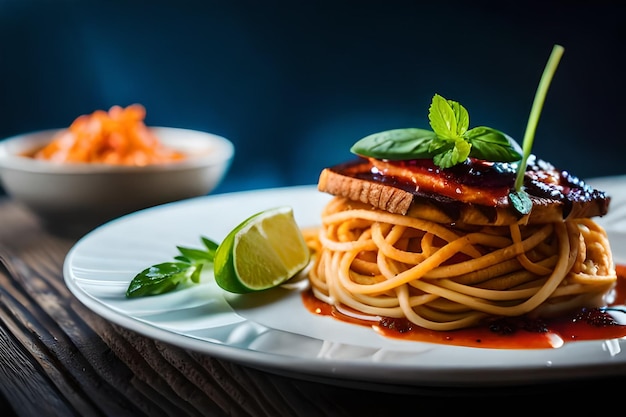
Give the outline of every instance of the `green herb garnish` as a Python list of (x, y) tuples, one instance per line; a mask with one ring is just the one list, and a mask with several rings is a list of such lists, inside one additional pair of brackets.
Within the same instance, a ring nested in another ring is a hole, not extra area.
[(370, 135), (358, 141), (351, 148), (351, 152), (363, 156), (391, 160), (424, 159), (433, 159), (434, 164), (442, 168), (448, 168), (463, 162), (469, 157), (495, 162), (510, 162), (519, 161), (522, 157), (515, 148), (512, 142), (504, 133), (492, 128), (481, 126), (469, 129), (469, 114), (465, 107), (455, 101), (445, 99), (441, 95), (435, 94), (429, 108), (429, 121), (432, 131), (424, 129), (414, 128), (388, 130)]
[(202, 249), (195, 249), (177, 246), (180, 255), (173, 257), (177, 262), (168, 262), (157, 264), (145, 269), (134, 277), (125, 293), (127, 298), (162, 294), (173, 290), (181, 284), (186, 283), (199, 283), (202, 270), (205, 265), (213, 263), (218, 244), (204, 237), (200, 237), (205, 247)]
[(550, 83), (557, 68), (564, 51), (563, 47), (559, 45), (555, 45), (550, 56), (543, 73), (535, 95), (523, 141), (523, 155), (522, 160), (518, 167), (514, 189), (509, 195), (509, 200), (513, 206), (520, 214), (524, 215), (530, 213), (532, 206), (530, 198), (523, 188), (523, 183), (528, 159), (530, 156), (536, 130), (540, 115)]

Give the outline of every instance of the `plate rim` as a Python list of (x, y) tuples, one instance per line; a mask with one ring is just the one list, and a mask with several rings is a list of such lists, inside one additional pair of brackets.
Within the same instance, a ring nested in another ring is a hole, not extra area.
[[(336, 384), (360, 385), (374, 384), (378, 386), (413, 389), (420, 387), (476, 387), (515, 386), (532, 383), (558, 381), (567, 379), (623, 375), (626, 370), (626, 352), (621, 352), (618, 359), (572, 364), (551, 363), (550, 359), (536, 361), (532, 367), (527, 363), (515, 365), (511, 363), (486, 366), (470, 366), (465, 369), (423, 365), (417, 367), (399, 363), (389, 363), (353, 360), (303, 358), (215, 343), (168, 330), (136, 317), (129, 316), (113, 308), (104, 301), (86, 291), (73, 277), (73, 258), (82, 250), (84, 243), (98, 238), (99, 233), (146, 216), (162, 214), (164, 210), (173, 210), (195, 204), (215, 204), (223, 199), (251, 196), (257, 198), (275, 195), (305, 194), (318, 192), (316, 185), (298, 185), (292, 186), (241, 191), (204, 196), (153, 207), (126, 215), (102, 225), (80, 238), (69, 250), (63, 264), (64, 282), (72, 294), (85, 306), (103, 318), (145, 336), (184, 348), (266, 371), (311, 380), (321, 380)], [(601, 341), (566, 343), (562, 348), (546, 350), (552, 352), (564, 352), (587, 345), (596, 351)], [(474, 348), (486, 352), (491, 349), (459, 347), (426, 344), (433, 350), (449, 348), (453, 351), (471, 352)], [(626, 177), (600, 177), (589, 182), (599, 184), (606, 180), (626, 187)], [(517, 355), (520, 351), (528, 353), (535, 350), (497, 349), (498, 355)], [(617, 341), (620, 348), (626, 346), (626, 340)], [(480, 378), (476, 378), (476, 372), (480, 372)], [(409, 342), (419, 345), (423, 342)]]

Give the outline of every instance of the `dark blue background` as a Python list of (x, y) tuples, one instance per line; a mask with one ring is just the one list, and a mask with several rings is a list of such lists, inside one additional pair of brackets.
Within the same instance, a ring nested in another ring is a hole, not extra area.
[(461, 102), (470, 112), (470, 126), (485, 125), (501, 129), (521, 142), (536, 88), (553, 45), (559, 42), (566, 50), (550, 89), (536, 134), (534, 153), (581, 177), (626, 174), (624, 66), (626, 16), (622, 2), (473, 2), (365, 1), (154, 1), (0, 0), (0, 139), (27, 131), (68, 126), (76, 116), (119, 104), (141, 103), (147, 108), (147, 124), (201, 129), (229, 137), (238, 149), (231, 170), (216, 192), (315, 183), (321, 168), (351, 158), (348, 148), (365, 134), (400, 127), (427, 127), (427, 109), (434, 92)]

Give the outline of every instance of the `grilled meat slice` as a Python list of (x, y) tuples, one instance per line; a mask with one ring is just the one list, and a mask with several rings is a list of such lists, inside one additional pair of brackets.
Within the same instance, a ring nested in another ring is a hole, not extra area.
[(354, 161), (326, 168), (321, 172), (318, 183), (318, 190), (393, 213), (422, 218), (442, 223), (461, 223), (477, 225), (503, 225), (515, 223), (539, 224), (575, 218), (601, 216), (608, 212), (610, 197), (603, 192), (592, 188), (567, 172), (558, 170), (545, 161), (531, 158), (525, 176), (524, 186), (533, 204), (530, 214), (521, 216), (510, 203), (508, 196), (514, 185), (515, 171), (511, 165), (473, 161), (445, 170), (439, 169), (428, 160), (399, 161), (395, 162), (361, 158)]

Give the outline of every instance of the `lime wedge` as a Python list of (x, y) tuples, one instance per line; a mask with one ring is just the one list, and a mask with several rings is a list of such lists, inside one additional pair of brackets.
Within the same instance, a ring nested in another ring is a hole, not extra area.
[(214, 261), (214, 273), (216, 282), (221, 288), (234, 293), (246, 293), (263, 290), (275, 287), (292, 278), (305, 268), (309, 262), (311, 256), (301, 231), (295, 220), (292, 208), (287, 206), (282, 206), (260, 212), (248, 218), (232, 230), (223, 240), (216, 250)]

